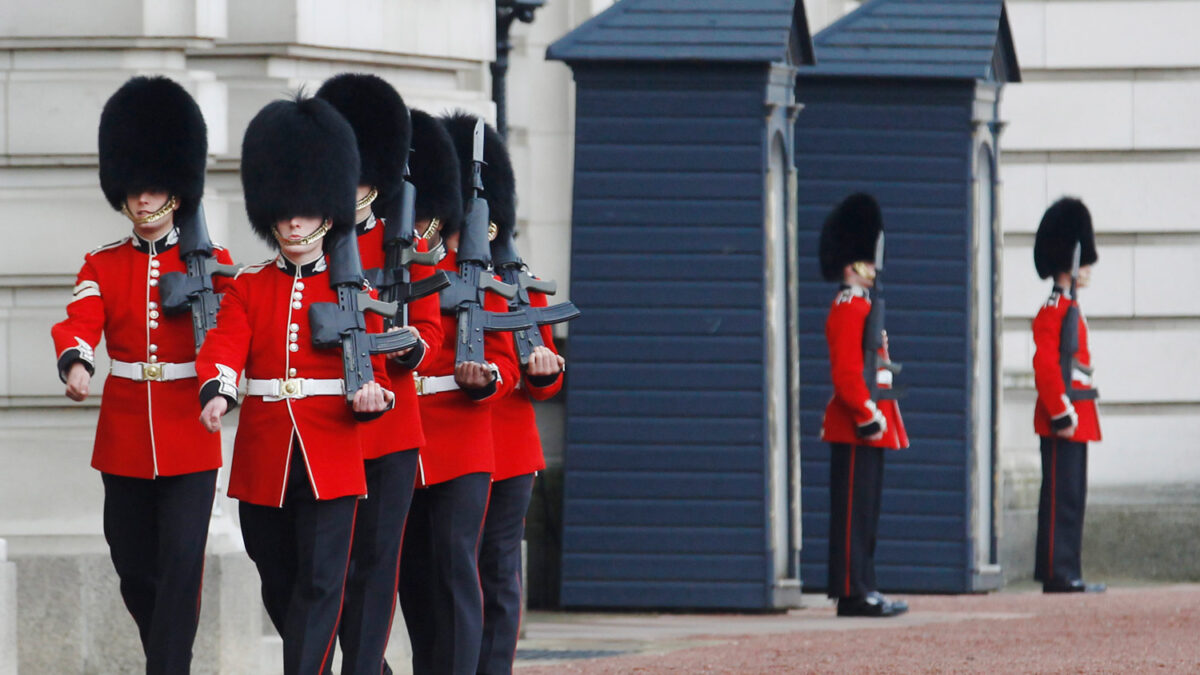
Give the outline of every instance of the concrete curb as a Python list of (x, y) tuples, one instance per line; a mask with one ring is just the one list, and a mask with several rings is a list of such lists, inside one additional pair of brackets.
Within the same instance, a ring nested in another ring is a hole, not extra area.
[(16, 565), (7, 560), (7, 542), (0, 538), (0, 675), (18, 675), (17, 640), (17, 578)]

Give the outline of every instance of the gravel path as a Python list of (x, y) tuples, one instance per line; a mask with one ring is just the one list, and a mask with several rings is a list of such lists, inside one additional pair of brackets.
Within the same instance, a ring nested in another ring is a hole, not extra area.
[(674, 615), (548, 614), (531, 616), (519, 655), (565, 655), (569, 649), (625, 654), (601, 658), (560, 660), (549, 664), (523, 659), (518, 664), (521, 675), (553, 673), (901, 673), (1200, 673), (1200, 585), (1115, 588), (1101, 595), (1044, 595), (1036, 591), (967, 596), (906, 596), (912, 610), (899, 619), (837, 619), (831, 606), (799, 610), (782, 615)]

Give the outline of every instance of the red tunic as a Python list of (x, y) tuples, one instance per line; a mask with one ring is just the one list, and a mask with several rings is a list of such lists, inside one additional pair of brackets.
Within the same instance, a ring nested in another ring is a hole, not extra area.
[[(1034, 415), (1034, 430), (1040, 436), (1055, 437), (1051, 419), (1073, 414), (1077, 419), (1077, 429), (1069, 440), (1078, 442), (1101, 441), (1101, 435), (1096, 400), (1079, 400), (1072, 402), (1067, 398), (1059, 360), (1060, 335), (1065, 315), (1073, 301), (1066, 298), (1060, 289), (1056, 288), (1034, 318), (1032, 326), (1035, 345), (1033, 364), (1037, 394)], [(1091, 364), (1086, 321), (1081, 310), (1079, 314), (1078, 346), (1074, 359), (1081, 365), (1090, 370)], [(1072, 383), (1074, 389), (1086, 389), (1091, 387), (1091, 376), (1076, 369)]]
[[(551, 384), (543, 386), (535, 385), (524, 375), (512, 395), (498, 401), (492, 406), (493, 430), (495, 449), (495, 468), (492, 479), (499, 481), (543, 470), (546, 465), (535, 416), (532, 400), (545, 400), (554, 396), (562, 389), (562, 377), (560, 373)], [(542, 326), (540, 330), (544, 344), (556, 353), (551, 326)], [(538, 307), (548, 306), (546, 295), (538, 292), (530, 292), (530, 305)]]
[[(394, 408), (378, 419), (361, 424), (364, 459), (374, 459), (395, 452), (414, 449), (424, 445), (425, 441), (415, 386), (413, 382), (413, 370), (430, 361), (443, 340), (439, 303), (437, 293), (408, 303), (408, 323), (417, 329), (424, 344), (420, 360), (407, 366), (394, 359), (387, 359), (387, 372), (396, 397)], [(384, 268), (385, 256), (383, 245), (384, 220), (378, 220), (372, 215), (360, 229), (358, 240), (363, 269)], [(435, 272), (432, 267), (414, 264), (411, 268), (411, 280), (418, 281), (430, 276)], [(428, 251), (425, 240), (417, 240), (417, 251)]]
[[(341, 349), (313, 347), (308, 312), (314, 302), (336, 302), (336, 292), (330, 286), (324, 258), (298, 269), (282, 257), (244, 269), (224, 297), (218, 316), (218, 327), (209, 333), (196, 361), (203, 397), (212, 391), (211, 382), (223, 395), (235, 397), (239, 372), (251, 379), (300, 378), (337, 381), (344, 378)], [(343, 395), (317, 395), (269, 402), (263, 396), (246, 396), (235, 442), (228, 493), (232, 497), (258, 505), (282, 507), (290, 464), (293, 438), (298, 438), (314, 496), (322, 501), (367, 492), (358, 424)], [(376, 382), (389, 387), (382, 356), (372, 357)], [(382, 329), (382, 319), (368, 313), (367, 329), (376, 333)]]
[[(73, 363), (81, 360), (91, 372), (94, 368), (94, 351), (103, 333), (110, 358), (126, 362), (190, 363), (196, 359), (191, 316), (189, 312), (168, 316), (161, 311), (158, 279), (166, 273), (187, 271), (177, 249), (178, 232), (174, 230), (157, 242), (147, 242), (134, 235), (86, 254), (65, 319), (51, 329), (63, 381)], [(105, 473), (147, 479), (216, 469), (222, 462), (220, 436), (208, 433), (200, 423), (195, 406), (196, 378), (165, 381), (138, 381), (111, 375), (104, 386), (91, 466)], [(217, 261), (231, 265), (231, 257), (224, 248), (215, 247)], [(217, 292), (224, 292), (231, 280), (217, 276), (213, 281)]]
[[(486, 358), (498, 367), (500, 378), (492, 395), (478, 401), (472, 399), (461, 389), (420, 397), (420, 410), (427, 443), (421, 448), (419, 480), (423, 486), (440, 483), (471, 473), (492, 473), (495, 469), (492, 418), (488, 405), (509, 395), (520, 377), (510, 335), (488, 332), (484, 339)], [(453, 314), (442, 313), (443, 342), (433, 359), (427, 359), (418, 373), (423, 376), (453, 375), (455, 365), (457, 322)], [(507, 312), (507, 303), (502, 297), (487, 293), (484, 309), (497, 312)], [(456, 252), (450, 251), (436, 267), (449, 272), (457, 272)]]
[[(834, 300), (826, 325), (826, 336), (830, 352), (831, 374), (834, 392), (826, 409), (821, 435), (825, 442), (894, 449), (908, 448), (908, 439), (897, 403), (893, 400), (872, 401), (863, 376), (864, 363), (862, 350), (864, 326), (871, 306), (867, 291), (856, 286), (842, 289)], [(881, 439), (869, 442), (857, 435), (857, 427), (872, 423), (879, 415), (886, 421), (886, 429)], [(880, 388), (890, 388), (890, 383), (881, 381)], [(880, 368), (880, 378), (891, 373)], [(882, 348), (879, 355), (885, 359), (889, 356)]]

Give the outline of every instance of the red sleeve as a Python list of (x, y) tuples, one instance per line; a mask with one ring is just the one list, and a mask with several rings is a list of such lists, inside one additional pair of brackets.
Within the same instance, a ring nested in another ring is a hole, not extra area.
[[(225, 292), (233, 284), (234, 278), (221, 275), (214, 275), (212, 279), (214, 291), (219, 294)], [(233, 260), (228, 250), (219, 246), (214, 246), (213, 252), (217, 262), (224, 265), (234, 265)]]
[[(488, 331), (484, 338), (484, 351), (487, 361), (498, 368), (499, 376), (495, 390), (491, 395), (476, 401), (485, 402), (497, 400), (509, 395), (515, 388), (517, 382), (521, 375), (516, 358), (511, 334), (507, 332)], [(504, 314), (508, 309), (507, 301), (499, 295), (489, 292), (485, 296), (485, 310)]]
[(1039, 311), (1033, 321), (1033, 333), (1035, 345), (1035, 353), (1033, 359), (1033, 367), (1038, 398), (1053, 419), (1072, 413), (1073, 408), (1066, 396), (1066, 386), (1062, 378), (1059, 349), (1062, 321), (1069, 303), (1060, 297), (1054, 304), (1047, 302)]
[(82, 362), (90, 373), (94, 374), (94, 351), (101, 338), (105, 320), (105, 314), (98, 274), (90, 255), (85, 257), (85, 261), (77, 277), (72, 299), (67, 306), (67, 318), (53, 326), (51, 330), (58, 362), (57, 366), (60, 378), (65, 382), (67, 373), (75, 362)]
[(856, 424), (862, 425), (870, 422), (876, 415), (875, 408), (863, 378), (864, 364), (862, 350), (864, 325), (871, 306), (868, 301), (853, 298), (847, 301), (839, 300), (833, 305), (826, 326), (826, 335), (830, 354), (832, 383), (835, 397), (852, 411)]
[[(419, 370), (422, 363), (432, 363), (443, 343), (444, 335), (440, 308), (439, 293), (434, 293), (428, 296), (412, 301), (409, 305), (408, 320), (410, 325), (416, 328), (425, 344), (425, 351), (420, 362), (413, 367)], [(438, 271), (435, 267), (413, 264), (410, 268), (410, 281), (415, 282), (428, 278)], [(418, 240), (417, 250), (423, 252), (428, 249), (426, 240)]]
[(226, 289), (217, 317), (217, 326), (208, 332), (196, 359), (197, 378), (200, 383), (200, 401), (202, 407), (215, 395), (224, 395), (229, 402), (231, 410), (237, 403), (237, 386), (248, 356), (251, 340), (251, 331), (248, 315), (248, 285), (243, 278), (235, 281)]
[[(546, 400), (558, 394), (562, 388), (563, 380), (561, 371), (550, 385), (536, 386), (527, 376), (525, 380), (525, 384), (531, 397), (536, 400)], [(546, 347), (556, 354), (558, 353), (555, 345), (552, 326), (545, 325), (539, 327), (540, 334)], [(548, 299), (545, 294), (534, 291), (530, 293), (530, 305), (534, 307), (543, 307), (548, 306)]]

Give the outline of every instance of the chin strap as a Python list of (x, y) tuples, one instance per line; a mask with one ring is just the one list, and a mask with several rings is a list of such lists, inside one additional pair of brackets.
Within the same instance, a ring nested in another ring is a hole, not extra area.
[(122, 203), (121, 212), (136, 225), (141, 225), (154, 222), (162, 218), (175, 209), (179, 203), (177, 197), (171, 196), (163, 206), (156, 211), (143, 218), (138, 218), (129, 210), (127, 201)]
[(320, 239), (326, 235), (331, 228), (331, 220), (325, 219), (319, 228), (309, 235), (297, 241), (292, 241), (279, 234), (278, 229), (272, 230), (277, 241), (283, 246), (307, 245)]

